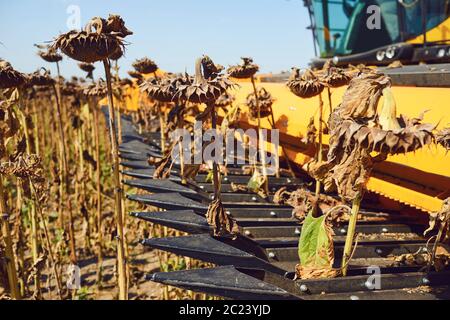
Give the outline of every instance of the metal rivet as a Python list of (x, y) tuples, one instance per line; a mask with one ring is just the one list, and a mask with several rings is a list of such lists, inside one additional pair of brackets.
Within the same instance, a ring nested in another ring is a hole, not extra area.
[(273, 252), (269, 252), (268, 255), (268, 257), (273, 259), (274, 257), (275, 259), (275, 253)]
[(257, 198), (253, 196), (252, 199), (252, 201), (257, 201)]
[(251, 235), (251, 232), (249, 230), (245, 230), (244, 234), (247, 236)]
[(199, 187), (202, 189), (204, 189), (204, 186), (202, 185)]
[(270, 212), (270, 216), (274, 217), (277, 216), (276, 212), (272, 211)]
[(227, 210), (227, 211), (224, 212), (228, 215), (231, 215), (231, 212)]
[(384, 227), (383, 229), (382, 227), (382, 232), (385, 233), (389, 230), (388, 229)]
[(292, 180), (288, 178), (287, 181), (287, 183), (291, 183), (292, 181)]
[(355, 295), (351, 295), (350, 298), (350, 300), (359, 300), (359, 297)]
[(342, 228), (341, 230), (340, 228), (340, 232), (343, 234), (347, 233), (346, 232), (346, 229)]
[(425, 276), (422, 280), (422, 282), (424, 285), (428, 285), (430, 282), (431, 281), (427, 278)]
[(224, 177), (223, 179), (224, 181), (228, 181), (228, 177)]
[(298, 109), (294, 106), (290, 106), (289, 109), (293, 111), (297, 110)]
[(214, 195), (211, 195), (210, 197), (213, 201), (214, 199)]
[(299, 288), (301, 292), (307, 292), (308, 291), (308, 287), (304, 284), (301, 284)]
[(376, 249), (376, 253), (379, 254), (383, 253), (382, 252), (382, 250), (380, 249)]
[(424, 252), (428, 252), (427, 248), (425, 247), (423, 247), (422, 250)]
[(297, 236), (298, 235), (300, 234), (300, 231), (297, 227), (294, 232)]

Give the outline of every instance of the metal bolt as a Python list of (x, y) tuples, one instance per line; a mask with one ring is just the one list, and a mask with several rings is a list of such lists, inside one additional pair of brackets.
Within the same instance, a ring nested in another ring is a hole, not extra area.
[(276, 212), (272, 211), (270, 212), (270, 216), (275, 217), (277, 216)]
[(350, 300), (359, 300), (359, 297), (355, 295), (351, 295), (350, 298)]
[(251, 234), (252, 233), (248, 230), (245, 230), (244, 234), (247, 236), (250, 236)]
[(275, 259), (275, 253), (273, 252), (269, 252), (268, 255), (268, 257), (273, 259), (274, 257)]
[(300, 231), (297, 227), (294, 232), (297, 236), (298, 235), (300, 234)]
[(431, 281), (427, 278), (425, 276), (422, 280), (422, 282), (424, 285), (428, 285), (430, 282)]
[(389, 230), (388, 229), (384, 227), (383, 229), (382, 227), (382, 232), (385, 233)]
[(376, 249), (376, 253), (378, 254), (382, 254), (382, 250), (380, 249)]
[(427, 248), (425, 247), (423, 247), (422, 250), (424, 252), (428, 252)]
[(214, 195), (212, 195), (211, 194), (210, 199), (214, 200)]
[(292, 181), (292, 180), (288, 178), (287, 181), (287, 183), (291, 183)]
[(224, 181), (228, 181), (228, 177), (224, 177), (223, 179)]
[(231, 215), (231, 212), (227, 210), (227, 211), (224, 212), (228, 215)]
[(202, 189), (204, 189), (204, 186), (202, 185), (199, 187)]
[(253, 196), (251, 199), (253, 200), (251, 201), (257, 201), (257, 198)]
[(346, 229), (342, 228), (343, 229), (340, 229), (341, 234), (346, 234)]
[(308, 287), (304, 284), (301, 284), (299, 288), (301, 292), (307, 292), (308, 291)]

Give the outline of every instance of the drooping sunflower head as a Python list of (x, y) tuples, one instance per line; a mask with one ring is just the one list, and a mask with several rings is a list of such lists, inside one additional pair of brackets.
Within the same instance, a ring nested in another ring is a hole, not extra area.
[(242, 64), (229, 67), (227, 71), (227, 72), (231, 77), (239, 79), (245, 79), (250, 78), (255, 75), (258, 70), (259, 70), (259, 66), (253, 63), (253, 59), (248, 57), (242, 57)]
[(46, 45), (34, 45), (39, 48), (38, 52), (37, 53), (41, 58), (47, 62), (52, 63), (60, 62), (63, 58), (55, 49), (50, 46)]
[(309, 69), (307, 69), (302, 72), (297, 68), (292, 68), (292, 72), (290, 78), (286, 84), (292, 93), (302, 98), (310, 98), (319, 95), (323, 91), (324, 87), (323, 85), (313, 72)]
[(47, 70), (43, 68), (42, 68), (32, 73), (27, 76), (27, 85), (32, 86), (50, 86), (54, 84), (55, 80), (50, 76), (50, 72)]
[(4, 89), (18, 87), (26, 83), (26, 76), (23, 74), (19, 72), (14, 69), (13, 68), (9, 62), (0, 59), (0, 89)]
[(215, 102), (215, 106), (218, 107), (225, 108), (231, 105), (235, 100), (235, 96), (232, 95), (227, 92), (224, 92)]
[(322, 70), (318, 71), (317, 75), (320, 81), (329, 87), (334, 88), (340, 87), (346, 85), (348, 85), (352, 77), (346, 72), (343, 69), (335, 67), (331, 65), (331, 60), (327, 60)]
[[(268, 91), (264, 88), (259, 88), (257, 91), (259, 107), (260, 109), (260, 117), (263, 118), (269, 116), (271, 113), (271, 109), (272, 105), (275, 100)], [(254, 93), (252, 93), (247, 96), (246, 104), (249, 106), (250, 114), (253, 119), (257, 119), (258, 115), (258, 110), (257, 100)]]
[(120, 50), (124, 51), (124, 43), (123, 38), (132, 33), (125, 26), (123, 20), (118, 16), (110, 16), (107, 20), (100, 18), (94, 18), (86, 25), (85, 30), (81, 31), (73, 30), (59, 36), (55, 39), (51, 49), (58, 49), (68, 56), (75, 60), (83, 62), (91, 63), (109, 58)]
[(436, 142), (443, 146), (446, 150), (450, 150), (450, 128), (445, 128), (437, 133), (436, 136)]
[(129, 72), (128, 70), (128, 75), (134, 79), (136, 79), (136, 83), (139, 85), (143, 82), (144, 78), (144, 76), (140, 73), (136, 71), (132, 70), (130, 70)]
[(203, 62), (205, 57), (197, 59), (196, 66), (195, 78), (185, 77), (183, 81), (178, 80), (176, 85), (177, 91), (173, 99), (178, 99), (183, 101), (187, 101), (198, 104), (205, 103), (210, 103), (216, 100), (228, 89), (234, 85), (228, 78), (226, 75), (211, 73), (209, 78), (205, 77)]
[(107, 86), (105, 82), (101, 79), (100, 79), (94, 83), (89, 84), (88, 86), (83, 89), (83, 94), (90, 97), (106, 97), (107, 95)]
[(148, 74), (156, 72), (158, 68), (157, 64), (153, 61), (146, 57), (144, 57), (144, 58), (136, 60), (132, 65), (136, 71), (142, 74)]
[(176, 92), (175, 86), (172, 79), (166, 77), (164, 78), (156, 78), (148, 79), (142, 82), (140, 86), (141, 91), (147, 94), (151, 98), (158, 101), (167, 103), (172, 101), (174, 96)]

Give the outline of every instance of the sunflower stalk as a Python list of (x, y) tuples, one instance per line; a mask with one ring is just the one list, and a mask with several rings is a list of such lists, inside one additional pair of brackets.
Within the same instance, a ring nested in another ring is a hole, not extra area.
[[(60, 203), (63, 203), (64, 194), (68, 196), (70, 193), (69, 187), (68, 168), (67, 154), (65, 140), (65, 136), (63, 128), (62, 116), (61, 111), (61, 104), (62, 100), (57, 85), (52, 86), (55, 97), (56, 103), (56, 114), (57, 122), (58, 140), (59, 146), (61, 167), (60, 170), (60, 179), (61, 177), (60, 186)], [(67, 210), (69, 214), (69, 225), (68, 229), (69, 233), (70, 258), (72, 263), (76, 265), (77, 264), (76, 247), (74, 229), (74, 222), (71, 205), (71, 201), (68, 201), (68, 206)], [(61, 227), (65, 228), (64, 227), (65, 225), (63, 217), (63, 211), (61, 206), (60, 218), (62, 223)]]
[(343, 276), (346, 276), (350, 257), (351, 257), (353, 245), (354, 240), (357, 221), (361, 203), (363, 196), (363, 191), (359, 191), (356, 195), (352, 203), (351, 211), (347, 234), (345, 243), (343, 256), (342, 261), (342, 272)]
[[(261, 115), (260, 104), (257, 90), (255, 82), (254, 75), (251, 76), (251, 81), (255, 97), (256, 104), (257, 108), (257, 120), (258, 136), (257, 134), (258, 142), (259, 154), (261, 159), (260, 159), (262, 167), (262, 172), (264, 180), (264, 182), (262, 186), (265, 192), (265, 194), (269, 194), (268, 189), (268, 184), (266, 160), (265, 151), (265, 147), (262, 140), (263, 133), (262, 135), (261, 120)], [(256, 165), (257, 161), (255, 161), (255, 171), (256, 169)]]
[[(30, 232), (31, 242), (30, 240), (33, 263), (37, 262), (39, 258), (39, 252), (38, 229), (38, 225), (36, 211), (36, 204), (32, 199), (30, 203), (31, 233)], [(29, 130), (27, 120), (25, 115), (20, 108), (20, 106), (23, 106), (23, 92), (19, 92), (19, 106), (15, 107), (15, 111), (17, 115), (21, 122), (21, 126), (22, 126), (25, 137), (26, 143), (26, 151), (28, 155), (32, 155), (32, 143), (31, 138), (29, 134)], [(40, 274), (38, 271), (33, 278), (35, 290), (38, 294), (38, 297), (40, 297)]]
[(0, 172), (0, 213), (2, 236), (4, 240), (5, 244), (5, 249), (6, 267), (7, 273), (10, 292), (13, 299), (20, 299), (21, 295), (19, 289), (17, 273), (16, 268), (15, 259), (13, 251), (13, 247), (11, 231), (9, 223), (9, 218), (10, 216), (5, 197), (6, 196), (3, 185), (3, 177)]
[(115, 202), (115, 213), (117, 228), (117, 254), (118, 276), (119, 298), (121, 300), (128, 300), (128, 295), (125, 254), (124, 247), (124, 231), (122, 217), (122, 199), (123, 195), (120, 181), (119, 164), (118, 144), (115, 117), (114, 100), (113, 102), (111, 79), (110, 67), (108, 59), (104, 59), (103, 62), (106, 77), (108, 92), (108, 101), (109, 125), (111, 148), (111, 152), (113, 163), (113, 177), (115, 189), (114, 188)]
[(103, 262), (102, 247), (102, 204), (101, 181), (101, 170), (100, 147), (100, 138), (99, 119), (97, 106), (93, 104), (90, 98), (91, 108), (93, 112), (94, 124), (95, 148), (96, 170), (96, 214), (97, 236), (97, 284), (101, 287), (102, 279)]
[[(318, 95), (319, 99), (319, 127), (318, 142), (317, 159), (318, 163), (321, 163), (323, 158), (323, 104), (322, 95), (321, 93)], [(316, 187), (315, 191), (316, 195), (319, 195), (320, 193), (321, 188), (321, 184), (320, 180), (316, 179)]]

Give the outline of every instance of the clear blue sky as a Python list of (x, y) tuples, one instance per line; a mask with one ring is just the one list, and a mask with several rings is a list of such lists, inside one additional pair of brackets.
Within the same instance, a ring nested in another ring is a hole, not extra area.
[[(162, 69), (174, 72), (185, 71), (192, 72), (195, 59), (202, 54), (207, 54), (217, 63), (227, 66), (239, 62), (240, 56), (252, 56), (263, 72), (277, 72), (289, 69), (293, 66), (305, 66), (313, 56), (313, 46), (311, 32), (305, 28), (309, 25), (309, 18), (302, 0), (117, 0), (0, 0), (0, 57), (11, 62), (16, 69), (25, 72), (30, 72), (45, 64), (35, 53), (34, 43), (41, 43), (51, 40), (60, 33), (68, 31), (67, 22), (70, 15), (67, 10), (70, 5), (79, 5), (81, 16), (81, 23), (83, 27), (91, 17), (98, 16), (107, 17), (109, 13), (120, 14), (134, 34), (126, 39), (131, 43), (127, 46), (126, 57), (120, 61), (122, 75), (131, 68), (131, 64), (135, 59), (147, 56), (156, 61)], [(64, 76), (83, 75), (72, 59), (65, 58), (61, 68)], [(102, 76), (103, 72), (96, 70), (98, 76)]]

